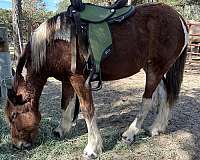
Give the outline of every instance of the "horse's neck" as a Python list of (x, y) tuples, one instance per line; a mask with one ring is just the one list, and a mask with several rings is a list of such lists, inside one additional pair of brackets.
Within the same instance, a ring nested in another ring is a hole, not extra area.
[(43, 88), (46, 82), (45, 80), (45, 82), (38, 78), (39, 79), (35, 78), (37, 79), (33, 78), (28, 78), (27, 82), (26, 80), (27, 89), (27, 93), (32, 102), (32, 103), (36, 103), (37, 105), (39, 104), (39, 100), (42, 93)]

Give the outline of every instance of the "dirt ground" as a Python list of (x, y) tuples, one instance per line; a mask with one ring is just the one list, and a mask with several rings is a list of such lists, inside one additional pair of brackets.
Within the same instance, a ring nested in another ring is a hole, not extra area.
[[(173, 107), (171, 119), (166, 133), (152, 138), (147, 136), (142, 132), (136, 137), (136, 141), (133, 145), (128, 146), (122, 142), (120, 136), (134, 119), (141, 105), (141, 99), (144, 89), (145, 78), (143, 71), (131, 77), (117, 81), (107, 82), (103, 83), (103, 89), (94, 93), (94, 101), (97, 112), (98, 123), (104, 142), (104, 152), (99, 159), (108, 160), (171, 160), (200, 160), (200, 65), (187, 65), (185, 70), (184, 79), (180, 95), (180, 99), (177, 104)], [(33, 149), (28, 151), (18, 151), (11, 148), (10, 141), (10, 137), (8, 128), (3, 117), (3, 108), (0, 108), (0, 124), (1, 122), (0, 133), (1, 140), (0, 147), (0, 159), (20, 159), (40, 160), (44, 159), (75, 160), (82, 159), (81, 154), (87, 142), (87, 132), (85, 122), (80, 114), (77, 124), (67, 136), (64, 140), (58, 140), (53, 137), (51, 130), (58, 125), (61, 109), (60, 111), (61, 83), (52, 78), (50, 78), (44, 89), (41, 99), (40, 108), (43, 118), (41, 122), (40, 131), (37, 141)], [(144, 128), (147, 128), (157, 113), (155, 107), (149, 114), (144, 123)]]

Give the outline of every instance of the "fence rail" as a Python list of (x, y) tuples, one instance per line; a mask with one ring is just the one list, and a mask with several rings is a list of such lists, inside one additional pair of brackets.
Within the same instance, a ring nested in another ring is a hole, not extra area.
[(199, 27), (200, 27), (200, 22), (192, 23), (188, 22), (187, 24), (189, 29), (189, 43), (188, 48), (189, 46), (190, 51), (188, 51), (188, 62), (191, 63), (200, 63), (200, 30), (196, 28)]

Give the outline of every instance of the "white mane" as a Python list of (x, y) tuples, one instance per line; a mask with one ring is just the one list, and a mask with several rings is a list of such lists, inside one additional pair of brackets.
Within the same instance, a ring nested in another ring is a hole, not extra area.
[[(33, 33), (31, 39), (31, 51), (32, 65), (33, 71), (34, 69), (37, 73), (46, 62), (46, 55), (47, 43), (51, 42), (49, 41), (58, 39), (70, 42), (71, 33), (70, 32), (70, 24), (66, 22), (66, 17), (56, 16), (58, 17), (54, 17), (48, 21), (43, 22)], [(55, 24), (54, 22), (53, 20), (55, 20)]]

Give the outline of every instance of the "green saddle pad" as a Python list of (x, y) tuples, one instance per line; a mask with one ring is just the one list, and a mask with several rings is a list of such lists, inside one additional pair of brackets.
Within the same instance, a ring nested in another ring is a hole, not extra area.
[(85, 4), (85, 8), (84, 10), (80, 12), (80, 18), (85, 21), (93, 23), (99, 23), (105, 21), (109, 19), (118, 18), (116, 17), (122, 16), (132, 11), (133, 7), (134, 6), (126, 6), (122, 8), (116, 10), (114, 9), (110, 9), (105, 7), (93, 5), (94, 4)]
[(96, 23), (101, 22), (108, 18), (114, 14), (111, 10), (112, 9), (108, 9), (103, 7), (97, 6), (90, 4), (85, 4), (85, 8), (80, 14), (80, 18), (85, 21), (90, 22)]
[(112, 43), (111, 33), (108, 25), (107, 22), (103, 22), (98, 24), (90, 23), (89, 26), (89, 40), (90, 48), (93, 54), (94, 59), (96, 64), (96, 71), (99, 72), (100, 68), (100, 64), (102, 57), (103, 53), (104, 55), (106, 50), (108, 54), (108, 49), (112, 50), (111, 49)]
[(112, 42), (112, 38), (109, 26), (110, 23), (120, 22), (124, 19), (126, 18), (133, 13), (135, 7), (131, 6), (126, 6), (122, 8), (116, 10), (114, 9), (110, 9), (105, 7), (92, 5), (93, 4), (85, 4), (85, 8), (84, 10), (80, 12), (80, 16), (81, 20), (86, 22), (87, 24), (88, 22), (89, 29), (88, 33), (89, 39), (90, 48), (96, 64), (96, 72), (99, 73), (100, 69), (100, 64), (103, 56), (106, 56), (111, 50)]

